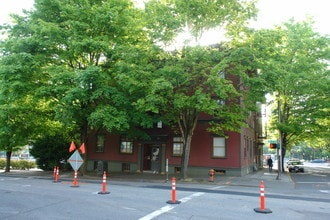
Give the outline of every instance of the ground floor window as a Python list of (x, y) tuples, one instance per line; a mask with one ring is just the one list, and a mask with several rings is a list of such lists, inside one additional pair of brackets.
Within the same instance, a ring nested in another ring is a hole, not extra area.
[(133, 152), (133, 140), (129, 139), (125, 137), (122, 137), (121, 140), (120, 149), (120, 153), (127, 154), (132, 154)]
[(183, 148), (183, 141), (182, 137), (173, 137), (173, 156), (182, 156)]
[(104, 152), (104, 151), (105, 135), (103, 134), (98, 134), (97, 137), (96, 149), (94, 150), (97, 152)]
[(224, 137), (214, 137), (213, 140), (213, 155), (211, 156), (216, 157), (224, 157), (226, 156), (226, 152), (225, 139)]

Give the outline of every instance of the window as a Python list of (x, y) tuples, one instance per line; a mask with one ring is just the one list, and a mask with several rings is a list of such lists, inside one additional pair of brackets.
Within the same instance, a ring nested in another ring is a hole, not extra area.
[(220, 137), (214, 137), (213, 140), (213, 157), (224, 157), (226, 156), (225, 139), (226, 138)]
[(157, 128), (162, 128), (163, 126), (162, 121), (158, 121), (160, 122), (157, 122)]
[(104, 151), (105, 135), (103, 134), (98, 134), (97, 137), (96, 149), (94, 150), (97, 152), (104, 152)]
[(225, 106), (225, 101), (223, 100), (218, 99), (216, 100), (218, 105), (223, 106)]
[(133, 141), (127, 138), (122, 138), (121, 140), (120, 149), (120, 153), (128, 154), (132, 154), (133, 152)]
[(225, 72), (224, 71), (220, 71), (219, 74), (220, 79), (221, 78), (225, 78)]
[(183, 141), (181, 137), (173, 137), (173, 156), (182, 156), (183, 148)]

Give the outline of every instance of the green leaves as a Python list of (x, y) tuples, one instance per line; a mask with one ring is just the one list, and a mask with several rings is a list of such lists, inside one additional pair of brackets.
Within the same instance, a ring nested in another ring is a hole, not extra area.
[(100, 105), (92, 112), (89, 118), (90, 125), (97, 127), (105, 128), (106, 130), (111, 131), (117, 131), (128, 130), (130, 127), (130, 122), (128, 119), (126, 111), (121, 111), (117, 108), (109, 105), (108, 106), (104, 106)]
[(206, 30), (217, 27), (226, 27), (227, 25), (235, 23), (237, 25), (243, 22), (245, 22), (250, 18), (256, 15), (256, 10), (253, 1), (219, 0), (212, 1), (196, 0), (176, 0), (175, 4), (179, 13), (183, 17), (185, 22), (190, 26), (193, 36), (198, 37)]
[[(329, 108), (325, 106), (328, 101), (323, 94), (327, 94), (329, 90), (329, 73), (328, 68), (330, 39), (320, 35), (313, 30), (311, 21), (295, 22), (291, 20), (272, 30), (260, 30), (251, 35), (247, 47), (251, 48), (254, 58), (255, 64), (260, 71), (260, 79), (264, 81), (265, 91), (274, 92), (278, 94), (276, 99), (280, 101), (280, 123), (276, 122), (276, 126), (283, 135), (283, 146), (290, 146), (316, 136), (320, 134), (324, 135), (324, 131), (328, 129), (322, 122), (325, 116), (325, 112), (329, 112)], [(277, 121), (277, 111), (276, 116), (273, 121)]]
[[(1, 80), (1, 106), (6, 107), (10, 106), (17, 114), (10, 118), (14, 125), (29, 124), (21, 127), (20, 137), (24, 138), (25, 131), (31, 132), (27, 136), (42, 136), (44, 132), (54, 134), (62, 126), (75, 133), (79, 133), (81, 141), (86, 141), (90, 129), (105, 129), (111, 132), (134, 133), (135, 128), (151, 128), (154, 123), (161, 120), (171, 126), (175, 124), (181, 128), (186, 141), (190, 141), (199, 116), (204, 113), (214, 116), (219, 123), (214, 124), (215, 131), (220, 133), (225, 129), (235, 129), (242, 121), (241, 113), (246, 111), (240, 108), (239, 99), (249, 100), (248, 89), (242, 89), (241, 85), (236, 87), (226, 74), (230, 73), (238, 83), (240, 77), (250, 87), (256, 85), (245, 72), (256, 69), (250, 66), (253, 62), (251, 56), (245, 56), (250, 51), (236, 50), (231, 55), (231, 47), (187, 47), (175, 52), (166, 52), (160, 46), (170, 43), (186, 28), (196, 39), (206, 30), (216, 27), (240, 26), (255, 14), (254, 1), (222, 0), (209, 1), (199, 0), (190, 0), (148, 1), (144, 10), (135, 8), (131, 0), (35, 0), (35, 10), (27, 13), (23, 17), (15, 16), (16, 25), (4, 28), (8, 33), (8, 38), (3, 42), (1, 50), (3, 55), (0, 68)], [(2, 130), (14, 132), (14, 128), (4, 125)], [(7, 117), (5, 110), (1, 110), (3, 119)], [(14, 109), (21, 104), (24, 111)], [(22, 116), (25, 111), (29, 112), (26, 118)], [(29, 117), (34, 123), (26, 123)], [(34, 126), (31, 130), (30, 124)], [(19, 133), (16, 129), (15, 135)]]
[(232, 26), (238, 27), (243, 25), (247, 20), (256, 15), (255, 1), (219, 0), (212, 1), (198, 0), (169, 0), (163, 1), (157, 0), (153, 0), (147, 2), (145, 11), (147, 15), (147, 23), (146, 27), (150, 30), (150, 36), (158, 43), (165, 45), (174, 41), (177, 36), (187, 30), (191, 36), (196, 39), (200, 38), (203, 33), (208, 30), (214, 28), (228, 28)]

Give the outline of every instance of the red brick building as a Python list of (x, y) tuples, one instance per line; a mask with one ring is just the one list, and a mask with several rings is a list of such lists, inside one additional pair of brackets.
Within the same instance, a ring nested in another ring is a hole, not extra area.
[[(151, 172), (164, 174), (167, 166), (169, 174), (180, 172), (182, 145), (181, 138), (159, 122), (153, 129), (148, 129), (147, 132), (151, 137), (149, 141), (139, 140), (130, 140), (124, 137), (118, 135), (94, 131), (90, 133), (87, 149), (88, 154), (87, 163), (87, 171), (102, 169), (108, 172)], [(192, 139), (188, 172), (188, 176), (201, 175), (207, 175), (209, 169), (213, 169), (217, 172), (225, 173), (227, 175), (241, 176), (252, 172), (262, 165), (262, 146), (258, 138), (261, 133), (261, 119), (259, 113), (251, 113), (247, 120), (247, 127), (241, 128), (241, 132), (226, 132), (227, 138), (220, 137), (206, 131), (209, 124), (202, 118), (200, 118)]]
[[(97, 170), (102, 165), (104, 170), (111, 172), (145, 172), (147, 171), (162, 174), (166, 172), (166, 167), (168, 167), (168, 173), (178, 173), (181, 169), (181, 156), (183, 145), (181, 141), (180, 135), (176, 134), (165, 125), (158, 123), (151, 129), (145, 130), (151, 138), (147, 141), (143, 140), (130, 140), (125, 137), (107, 133), (94, 131), (90, 133), (88, 140), (87, 153), (88, 151), (87, 166), (88, 171)], [(210, 169), (229, 175), (241, 176), (252, 172), (261, 166), (262, 146), (258, 138), (262, 132), (260, 113), (251, 112), (246, 121), (247, 126), (240, 129), (240, 132), (226, 132), (227, 138), (221, 137), (207, 131), (208, 122), (214, 118), (205, 114), (201, 114), (200, 116), (192, 138), (189, 162), (187, 176), (200, 175), (206, 175)], [(218, 77), (225, 77), (238, 87), (237, 90), (245, 90), (244, 84), (239, 76), (220, 72)], [(241, 105), (245, 104), (243, 98), (237, 99)], [(253, 76), (256, 73), (252, 71), (246, 74)], [(221, 48), (218, 44), (215, 48)], [(261, 112), (261, 106), (259, 106), (259, 112)]]

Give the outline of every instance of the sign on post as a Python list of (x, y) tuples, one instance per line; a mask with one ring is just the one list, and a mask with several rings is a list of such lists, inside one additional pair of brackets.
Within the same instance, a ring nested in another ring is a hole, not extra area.
[(68, 161), (74, 170), (76, 171), (80, 168), (83, 163), (83, 160), (78, 150), (76, 150), (71, 156), (68, 160)]
[(277, 144), (277, 140), (268, 140), (268, 143), (275, 144)]

